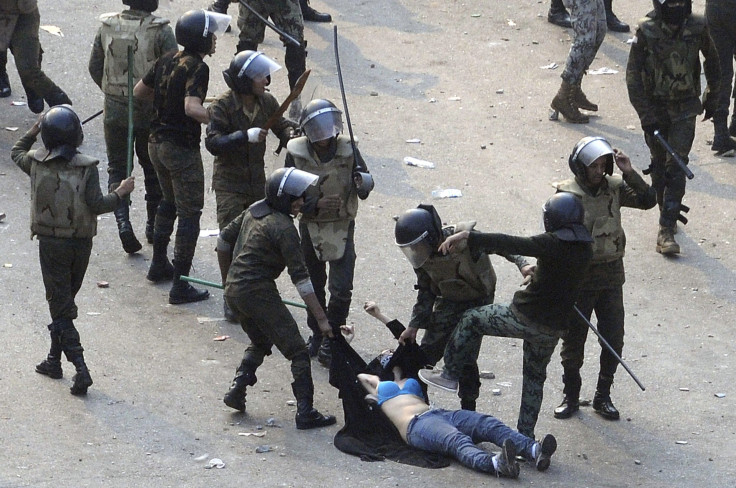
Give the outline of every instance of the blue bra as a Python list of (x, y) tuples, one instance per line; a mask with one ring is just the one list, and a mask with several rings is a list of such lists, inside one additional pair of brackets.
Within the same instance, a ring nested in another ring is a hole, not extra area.
[(410, 378), (405, 382), (403, 389), (396, 382), (392, 381), (384, 381), (380, 382), (377, 389), (378, 403), (379, 406), (386, 401), (401, 395), (414, 395), (423, 399), (424, 397), (421, 387), (416, 379)]

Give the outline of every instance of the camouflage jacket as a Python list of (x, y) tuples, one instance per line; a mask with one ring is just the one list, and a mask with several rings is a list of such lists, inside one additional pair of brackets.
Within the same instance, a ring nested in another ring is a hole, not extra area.
[(468, 245), (471, 253), (509, 253), (537, 257), (536, 270), (528, 287), (515, 292), (511, 307), (524, 321), (550, 333), (563, 332), (567, 329), (580, 286), (586, 274), (593, 251), (592, 243), (585, 242), (570, 242), (561, 240), (551, 233), (546, 233), (530, 237), (520, 237), (494, 233), (488, 234), (472, 231), (469, 236)]
[(150, 69), (162, 54), (178, 49), (174, 33), (167, 20), (144, 11), (128, 9), (120, 13), (103, 14), (100, 18), (102, 25), (95, 36), (88, 66), (89, 72), (93, 80), (107, 96), (118, 98), (127, 103), (127, 47), (129, 43), (134, 46), (134, 59), (133, 84), (137, 83)]
[(255, 218), (247, 208), (220, 233), (220, 239), (234, 246), (233, 255), (226, 282), (225, 294), (229, 296), (237, 296), (249, 288), (271, 285), (286, 268), (294, 284), (309, 278), (300, 244), (300, 239), (292, 218), (284, 213), (274, 211), (264, 217)]
[[(454, 302), (476, 302), (481, 305), (493, 303), (496, 285), (496, 273), (487, 254), (473, 256), (466, 245), (460, 252), (444, 255), (434, 252), (420, 268), (414, 270), (418, 279), (415, 287), (418, 291), (417, 300), (413, 308), (409, 326), (413, 328), (424, 328), (431, 323), (431, 316), (438, 299), (448, 300)], [(476, 222), (468, 222), (442, 228), (445, 238), (463, 230), (472, 230)], [(524, 257), (516, 255), (502, 255), (509, 261), (515, 264), (520, 269), (529, 264)]]
[(207, 92), (209, 80), (209, 67), (198, 54), (184, 50), (164, 54), (148, 72), (142, 80), (145, 85), (153, 88), (154, 92), (153, 104), (155, 113), (151, 125), (151, 132), (150, 141), (155, 142), (169, 141), (180, 146), (192, 149), (199, 148), (201, 133), (201, 124), (186, 115), (184, 105), (185, 97), (198, 97), (204, 102)]
[(646, 183), (640, 175), (634, 171), (622, 177), (618, 175), (606, 176), (595, 193), (576, 178), (553, 184), (560, 191), (569, 192), (581, 197), (585, 211), (584, 224), (594, 239), (594, 254), (582, 288), (587, 289), (606, 289), (621, 286), (625, 280), (623, 258), (625, 253), (626, 237), (621, 222), (621, 206), (646, 210), (653, 208), (656, 203), (656, 193), (652, 187)]
[(100, 187), (97, 166), (99, 160), (78, 154), (70, 162), (60, 156), (41, 161), (34, 159), (36, 151), (30, 150), (37, 138), (27, 133), (12, 147), (11, 156), (14, 162), (27, 174), (31, 177), (31, 236), (36, 235), (66, 238), (92, 238), (96, 233), (97, 224), (96, 215), (114, 210), (120, 202), (120, 198), (114, 193), (103, 196)]
[[(245, 109), (242, 100), (242, 96), (231, 90), (227, 90), (208, 106), (210, 121), (206, 130), (205, 146), (215, 156), (212, 183), (212, 189), (245, 194), (254, 199), (263, 198), (265, 181), (264, 164), (264, 157), (266, 149), (266, 142), (248, 144), (246, 135), (228, 144), (215, 144), (219, 138), (226, 137), (238, 131), (246, 132), (249, 128), (263, 127), (266, 122), (279, 108), (277, 100), (269, 93), (257, 97), (254, 112), (249, 114)], [(279, 121), (272, 130), (280, 139), (289, 125), (282, 116)]]
[(658, 19), (646, 17), (639, 23), (628, 60), (626, 78), (629, 98), (641, 121), (642, 126), (653, 125), (669, 120), (693, 117), (701, 113), (703, 109), (700, 99), (701, 92), (700, 77), (701, 72), (700, 51), (704, 57), (704, 69), (706, 80), (711, 91), (718, 91), (720, 79), (720, 69), (718, 56), (703, 17), (691, 15), (679, 30), (675, 31)]

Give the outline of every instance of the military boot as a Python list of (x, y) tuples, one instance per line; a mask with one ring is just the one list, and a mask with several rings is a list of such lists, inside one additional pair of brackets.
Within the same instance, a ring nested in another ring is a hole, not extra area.
[(0, 70), (0, 98), (5, 98), (11, 96), (11, 88), (7, 72), (4, 68)]
[(566, 419), (570, 417), (579, 410), (579, 397), (581, 386), (581, 379), (579, 370), (568, 369), (564, 371), (563, 378), (564, 387), (563, 389), (564, 397), (562, 402), (554, 411), (554, 417), (558, 419)]
[(176, 215), (176, 209), (174, 205), (166, 201), (162, 201), (159, 206), (155, 218), (153, 248), (153, 254), (150, 266), (147, 275), (147, 279), (155, 283), (172, 279), (174, 275), (174, 269), (168, 258), (167, 253)]
[(731, 137), (727, 125), (727, 114), (719, 115), (713, 117), (714, 129), (714, 138), (711, 150), (716, 151), (716, 155), (721, 156), (733, 156), (734, 152), (736, 152), (736, 140)]
[(45, 107), (43, 98), (36, 93), (33, 89), (27, 86), (23, 82), (23, 86), (26, 93), (27, 104), (29, 109), (36, 114), (43, 112)]
[(630, 32), (630, 26), (622, 21), (613, 13), (612, 8), (612, 0), (604, 0), (604, 4), (605, 8), (607, 25), (608, 30), (615, 32)]
[(125, 252), (129, 254), (135, 253), (141, 250), (142, 246), (136, 237), (129, 219), (129, 202), (125, 200), (122, 200), (114, 212), (118, 229), (119, 237)]
[(313, 407), (313, 400), (314, 390), (308, 354), (306, 350), (299, 353), (293, 358), (291, 367), (294, 380), (291, 385), (293, 393), (297, 402), (297, 412), (295, 416), (296, 427), (300, 430), (304, 430), (328, 426), (336, 423), (335, 416), (322, 414)]
[(61, 365), (62, 346), (61, 345), (60, 336), (56, 328), (56, 323), (52, 322), (48, 326), (50, 333), (51, 344), (49, 352), (46, 359), (44, 360), (35, 367), (35, 372), (48, 376), (53, 379), (59, 379), (63, 377), (63, 373)]
[(257, 381), (255, 373), (255, 368), (241, 362), (240, 366), (236, 372), (236, 375), (229, 390), (225, 395), (223, 400), (226, 405), (241, 412), (245, 412), (246, 406), (245, 400), (247, 387), (255, 385)]
[(160, 199), (154, 201), (152, 200), (148, 200), (148, 196), (146, 196), (146, 201), (147, 219), (146, 223), (145, 232), (146, 239), (149, 244), (153, 244), (154, 240), (155, 219)]
[(573, 103), (581, 109), (591, 111), (598, 111), (598, 105), (593, 103), (589, 101), (584, 93), (581, 88), (581, 83), (573, 85), (574, 88), (573, 93)]
[(317, 11), (310, 6), (308, 0), (300, 0), (300, 5), (304, 21), (319, 22), (331, 22), (332, 18), (330, 14), (322, 13)]
[(557, 112), (562, 114), (568, 122), (575, 123), (589, 123), (589, 117), (581, 113), (573, 101), (574, 93), (574, 85), (570, 84), (563, 80), (557, 94), (551, 102), (551, 108)]
[(192, 303), (205, 300), (209, 298), (209, 290), (200, 290), (192, 286), (190, 283), (180, 279), (181, 276), (188, 276), (191, 268), (191, 261), (180, 262), (175, 259), (173, 260), (174, 275), (172, 287), (169, 293), (169, 303), (174, 305), (179, 304)]
[(550, 6), (547, 17), (548, 22), (549, 22), (564, 28), (572, 28), (572, 24), (570, 16), (568, 12), (564, 6), (561, 0), (552, 0)]
[(72, 102), (65, 92), (56, 86), (51, 92), (44, 97), (47, 104), (51, 107), (63, 104), (72, 105)]
[(76, 395), (85, 395), (89, 386), (93, 384), (89, 371), (85, 363), (83, 353), (84, 350), (81, 344), (79, 334), (75, 327), (71, 319), (57, 319), (57, 326), (61, 348), (68, 361), (72, 363), (76, 369), (76, 373), (73, 378), (73, 383), (70, 389), (71, 394)]
[(618, 420), (620, 417), (619, 411), (615, 407), (612, 402), (610, 396), (610, 391), (613, 381), (613, 377), (611, 376), (599, 375), (596, 391), (593, 401), (593, 407), (596, 412), (603, 417), (610, 420)]
[(680, 246), (675, 240), (674, 235), (675, 231), (674, 227), (662, 226), (660, 225), (657, 239), (656, 252), (665, 255), (680, 254)]

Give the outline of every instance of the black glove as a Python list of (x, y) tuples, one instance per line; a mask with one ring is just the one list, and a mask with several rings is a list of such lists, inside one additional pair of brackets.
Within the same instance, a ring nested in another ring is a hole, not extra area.
[(708, 85), (703, 94), (702, 99), (702, 103), (704, 112), (704, 116), (703, 121), (707, 120), (713, 117), (718, 105), (718, 95), (715, 91), (714, 93)]

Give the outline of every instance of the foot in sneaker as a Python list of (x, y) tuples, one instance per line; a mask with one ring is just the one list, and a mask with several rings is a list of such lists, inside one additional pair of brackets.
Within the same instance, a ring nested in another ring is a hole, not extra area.
[(551, 434), (546, 434), (539, 442), (535, 443), (536, 453), (535, 460), (535, 464), (538, 471), (545, 471), (549, 467), (552, 454), (557, 450), (557, 442), (555, 437)]
[(515, 461), (516, 449), (511, 439), (506, 439), (503, 443), (501, 452), (493, 458), (494, 462), (495, 474), (500, 477), (513, 478), (518, 478), (520, 471), (520, 465)]
[(447, 377), (443, 371), (440, 375), (439, 370), (426, 368), (428, 369), (421, 369), (418, 373), (419, 379), (428, 385), (437, 387), (444, 390), (456, 393), (458, 392), (458, 381)]

